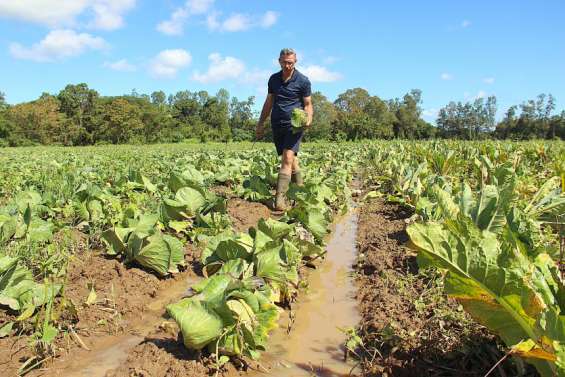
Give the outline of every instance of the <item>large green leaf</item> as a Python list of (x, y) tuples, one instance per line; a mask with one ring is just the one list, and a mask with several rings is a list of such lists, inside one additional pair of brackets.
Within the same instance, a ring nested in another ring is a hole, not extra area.
[(16, 217), (5, 214), (0, 214), (0, 242), (6, 242), (15, 235), (16, 231), (17, 224)]
[(258, 230), (262, 232), (268, 236), (273, 240), (277, 240), (281, 239), (289, 234), (295, 227), (284, 222), (278, 221), (270, 218), (266, 219), (261, 218), (257, 224)]
[[(542, 272), (529, 260), (523, 246), (507, 227), (503, 233), (504, 241), (499, 242), (495, 233), (479, 230), (469, 218), (461, 216), (454, 220), (446, 220), (445, 224), (412, 224), (407, 230), (412, 243), (416, 246), (423, 258), (439, 267), (447, 270), (445, 289), (448, 294), (458, 299), (472, 316), (500, 336), (509, 347), (515, 346), (524, 340), (530, 339), (547, 354), (563, 363), (565, 354), (560, 351), (565, 343), (559, 338), (555, 338), (544, 328), (545, 318), (550, 312), (560, 313), (556, 292), (552, 291)], [(534, 361), (534, 365), (542, 375), (550, 376), (554, 374), (565, 375), (565, 369), (560, 368), (550, 361), (541, 359)], [(527, 356), (535, 359), (537, 355), (533, 352)], [(547, 259), (546, 263), (554, 263)]]
[(318, 242), (323, 242), (323, 237), (327, 234), (329, 223), (321, 209), (319, 207), (311, 206), (300, 205), (300, 206), (295, 207), (288, 212), (289, 216), (296, 219), (302, 223), (307, 230), (309, 230)]
[(157, 233), (147, 239), (147, 244), (143, 247), (138, 252), (133, 254), (133, 259), (140, 264), (155, 271), (161, 276), (165, 276), (171, 273), (179, 273), (178, 266), (185, 265), (184, 256), (184, 252), (182, 242), (175, 238), (169, 235), (164, 235)]
[(45, 283), (41, 284), (34, 281), (31, 272), (25, 267), (18, 263), (18, 259), (0, 254), (0, 305), (4, 305), (19, 311), (29, 307), (31, 313), (33, 313), (34, 308), (44, 304), (45, 302), (58, 294), (61, 288), (60, 284)]
[(182, 187), (175, 193), (175, 199), (165, 199), (163, 204), (168, 218), (174, 220), (183, 220), (195, 217), (198, 211), (206, 202), (205, 196), (200, 191), (190, 187)]
[(178, 324), (182, 332), (184, 345), (189, 349), (199, 350), (217, 338), (222, 334), (224, 326), (222, 319), (208, 304), (195, 300), (189, 298), (167, 306), (167, 312)]
[(565, 223), (565, 192), (562, 192), (560, 185), (560, 177), (552, 177), (543, 184), (535, 194), (527, 206), (523, 211), (534, 219), (544, 222)]

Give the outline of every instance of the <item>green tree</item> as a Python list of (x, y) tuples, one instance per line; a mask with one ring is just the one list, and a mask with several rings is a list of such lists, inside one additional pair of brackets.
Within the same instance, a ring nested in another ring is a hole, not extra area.
[(471, 140), (486, 137), (489, 132), (493, 131), (495, 126), (496, 104), (496, 97), (491, 96), (486, 99), (480, 98), (476, 99), (471, 103), (451, 102), (439, 111), (437, 121), (436, 121), (442, 136), (459, 138)]
[(68, 84), (64, 89), (60, 91), (57, 97), (61, 104), (61, 112), (64, 113), (69, 121), (68, 127), (74, 130), (71, 142), (77, 144), (92, 144), (97, 132), (96, 123), (93, 118), (96, 111), (96, 107), (99, 94), (96, 90), (90, 89), (86, 83), (82, 83), (75, 85)]
[(167, 100), (166, 94), (162, 91), (154, 91), (151, 95), (151, 102), (156, 105), (160, 107), (166, 105), (166, 98)]
[(6, 111), (8, 107), (8, 105), (5, 100), (5, 94), (0, 91), (0, 147), (9, 146), (9, 136), (11, 132), (12, 127), (8, 120), (6, 115)]
[(559, 137), (559, 127), (560, 123), (552, 114), (555, 108), (555, 100), (552, 95), (540, 94), (537, 98), (528, 100), (519, 105), (521, 114), (517, 115), (518, 106), (512, 106), (508, 111), (505, 117), (496, 127), (495, 136), (503, 138), (523, 139), (550, 138)]
[(217, 140), (226, 141), (231, 139), (231, 132), (229, 128), (228, 109), (228, 104), (223, 96), (218, 97), (213, 97), (209, 98), (203, 107), (201, 118), (204, 123), (206, 128), (200, 136), (203, 141), (212, 140)]
[(229, 124), (231, 131), (233, 141), (239, 141), (248, 140), (250, 141), (254, 139), (254, 131), (256, 123), (254, 119), (253, 109), (255, 97), (251, 96), (245, 101), (239, 101), (236, 96), (232, 98), (229, 107)]
[(45, 92), (40, 98), (34, 101), (16, 105), (8, 108), (6, 116), (12, 127), (12, 145), (33, 144), (42, 144), (65, 143), (65, 139), (61, 139), (66, 134), (67, 130), (65, 129), (66, 121), (64, 114), (60, 113), (60, 103), (57, 98)]
[(422, 94), (421, 90), (417, 89), (413, 89), (403, 97), (402, 101), (396, 100), (389, 102), (391, 108), (390, 110), (394, 113), (395, 117), (393, 128), (394, 130), (394, 136), (398, 138), (413, 139), (417, 137), (419, 132), (418, 128), (420, 125)]
[(337, 111), (337, 115), (333, 131), (334, 139), (345, 139), (354, 140), (368, 138), (372, 139), (377, 138), (390, 138), (394, 135), (392, 127), (394, 120), (394, 115), (390, 112), (386, 103), (376, 96), (372, 96), (364, 89), (356, 88), (348, 90), (344, 93), (339, 95), (334, 104)]
[(144, 125), (140, 117), (141, 113), (138, 107), (132, 104), (123, 98), (116, 98), (104, 106), (103, 115), (103, 122), (100, 131), (100, 140), (116, 144), (138, 142), (144, 142)]
[(323, 139), (328, 140), (332, 138), (332, 128), (337, 118), (337, 111), (333, 103), (326, 98), (321, 92), (317, 91), (312, 94), (312, 100), (314, 111), (312, 126), (306, 134), (309, 140), (318, 140)]
[(504, 118), (496, 126), (495, 133), (494, 133), (497, 138), (505, 139), (511, 137), (516, 127), (518, 119), (516, 113), (517, 115), (517, 106), (513, 105), (506, 112)]
[(5, 100), (5, 93), (4, 93), (0, 91), (0, 111), (5, 110), (8, 106)]
[(171, 116), (173, 120), (171, 132), (174, 136), (176, 140), (181, 140), (187, 138), (200, 138), (200, 136), (204, 131), (204, 124), (201, 118), (202, 107), (199, 101), (199, 96), (188, 91), (181, 91), (169, 98)]

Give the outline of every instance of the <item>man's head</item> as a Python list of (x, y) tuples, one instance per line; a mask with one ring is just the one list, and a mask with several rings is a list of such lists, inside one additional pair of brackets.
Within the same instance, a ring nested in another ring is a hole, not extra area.
[(293, 70), (297, 60), (296, 54), (294, 50), (290, 48), (283, 48), (280, 52), (279, 59), (279, 63), (283, 72), (287, 74), (291, 72)]

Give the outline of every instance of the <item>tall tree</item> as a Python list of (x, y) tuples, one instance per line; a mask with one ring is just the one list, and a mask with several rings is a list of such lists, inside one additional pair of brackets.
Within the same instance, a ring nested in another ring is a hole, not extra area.
[(231, 132), (229, 128), (228, 109), (228, 103), (225, 102), (225, 98), (218, 99), (217, 97), (211, 97), (206, 102), (202, 110), (202, 120), (207, 127), (201, 135), (201, 139), (205, 141), (208, 140), (217, 140), (226, 141), (231, 139)]
[(232, 134), (232, 138), (234, 141), (253, 140), (255, 124), (253, 109), (255, 97), (251, 96), (245, 101), (239, 101), (236, 96), (232, 98), (229, 107), (229, 124)]
[(8, 106), (5, 100), (5, 94), (0, 91), (0, 147), (8, 146), (10, 143), (8, 139), (12, 128), (6, 116), (6, 110)]
[(95, 123), (92, 118), (95, 114), (97, 101), (99, 97), (98, 92), (89, 88), (85, 82), (75, 85), (68, 84), (64, 89), (60, 91), (57, 97), (61, 104), (61, 110), (70, 121), (69, 126), (78, 131), (76, 143), (81, 144), (91, 144), (94, 139), (97, 131)]
[(8, 109), (7, 116), (13, 126), (14, 138), (16, 144), (24, 144), (33, 143), (42, 144), (65, 143), (65, 140), (60, 140), (66, 136), (65, 123), (65, 117), (60, 111), (60, 104), (57, 98), (44, 92), (39, 99), (31, 102), (16, 105)]
[(159, 106), (164, 106), (166, 103), (166, 98), (167, 100), (166, 94), (162, 91), (154, 91), (151, 95), (151, 102), (156, 105)]
[(444, 137), (453, 137), (471, 140), (484, 137), (489, 132), (494, 130), (496, 110), (496, 97), (490, 96), (485, 100), (482, 98), (478, 98), (471, 102), (464, 103), (460, 102), (451, 102), (439, 111), (436, 122), (441, 132)]
[(116, 144), (137, 142), (144, 142), (144, 126), (140, 118), (140, 111), (138, 107), (132, 104), (123, 98), (116, 98), (104, 106), (103, 119), (100, 132), (101, 140), (107, 141)]
[(417, 137), (420, 124), (422, 93), (420, 89), (413, 89), (403, 97), (402, 101), (395, 101), (391, 102), (392, 106), (391, 111), (393, 111), (396, 117), (394, 124), (394, 135), (398, 138), (402, 138), (413, 139)]
[(5, 93), (4, 93), (0, 91), (0, 110), (4, 110), (7, 106), (7, 104), (5, 100)]
[(321, 92), (317, 91), (312, 94), (312, 100), (314, 111), (312, 126), (306, 134), (309, 140), (324, 139), (332, 139), (332, 127), (337, 118), (337, 111), (333, 103), (326, 98)]

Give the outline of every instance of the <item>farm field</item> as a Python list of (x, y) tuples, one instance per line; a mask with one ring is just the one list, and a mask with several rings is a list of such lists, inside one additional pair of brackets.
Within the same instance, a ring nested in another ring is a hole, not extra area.
[[(483, 376), (493, 367), (492, 375), (565, 376), (565, 300), (561, 264), (565, 250), (565, 142), (372, 141), (360, 143), (306, 144), (300, 155), (306, 186), (292, 185), (286, 197), (292, 205), (283, 213), (269, 210), (279, 161), (270, 143), (75, 147), (0, 148), (0, 363), (8, 375), (194, 376), (211, 375), (285, 375), (276, 368), (288, 363), (305, 375), (336, 375), (338, 369), (365, 376)], [(351, 324), (326, 322), (327, 329), (337, 329), (336, 344), (325, 344), (323, 353), (337, 362), (335, 368), (314, 360), (297, 364), (269, 349), (297, 343), (305, 349), (319, 347), (316, 333), (306, 336), (305, 317), (315, 324), (317, 316), (304, 313), (324, 301), (316, 295), (323, 287), (331, 272), (328, 264), (341, 267), (335, 286), (344, 287), (344, 305), (338, 300), (325, 311), (344, 315), (354, 305), (358, 315)], [(332, 259), (333, 253), (352, 252), (352, 259)], [(352, 226), (344, 231), (343, 221)]]

